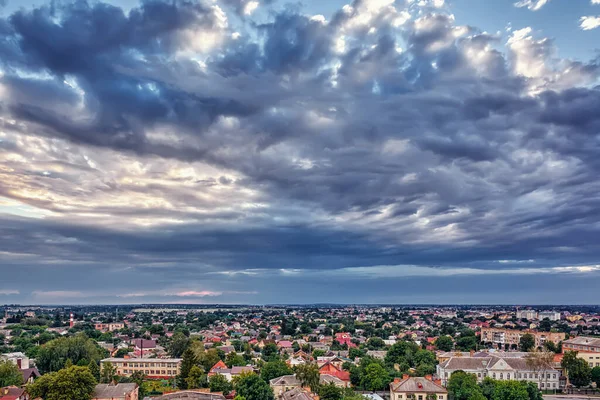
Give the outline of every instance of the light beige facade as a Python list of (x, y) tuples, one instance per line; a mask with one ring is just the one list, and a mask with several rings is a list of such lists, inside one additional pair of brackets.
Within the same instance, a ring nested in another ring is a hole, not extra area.
[(524, 331), (506, 329), (488, 328), (482, 328), (481, 333), (481, 341), (485, 343), (492, 343), (500, 345), (505, 345), (518, 346), (520, 342), (521, 337), (526, 334), (531, 334), (534, 338), (536, 347), (540, 347), (547, 341), (557, 343), (565, 339), (565, 333), (555, 332), (546, 332)]
[(590, 368), (599, 367), (600, 367), (600, 352), (577, 352), (577, 357), (582, 359), (586, 361), (589, 364)]
[(104, 332), (111, 332), (117, 330), (123, 329), (125, 326), (125, 324), (121, 322), (116, 322), (114, 323), (96, 323), (95, 325), (95, 329)]
[(101, 370), (108, 361), (116, 368), (117, 375), (127, 376), (131, 376), (134, 372), (139, 371), (150, 378), (161, 378), (165, 379), (172, 378), (180, 373), (181, 359), (166, 359), (134, 358), (125, 359), (121, 358), (109, 358), (101, 360)]

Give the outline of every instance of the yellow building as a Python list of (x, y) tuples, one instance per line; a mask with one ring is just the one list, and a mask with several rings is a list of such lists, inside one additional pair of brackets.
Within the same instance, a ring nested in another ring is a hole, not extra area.
[(577, 352), (577, 357), (582, 359), (584, 360), (589, 364), (590, 368), (599, 367), (600, 367), (600, 353), (596, 352)]
[(109, 361), (116, 369), (116, 374), (123, 376), (130, 376), (135, 372), (140, 371), (149, 378), (160, 378), (165, 379), (172, 378), (180, 373), (181, 359), (164, 359), (142, 358), (107, 358), (100, 361), (101, 371)]

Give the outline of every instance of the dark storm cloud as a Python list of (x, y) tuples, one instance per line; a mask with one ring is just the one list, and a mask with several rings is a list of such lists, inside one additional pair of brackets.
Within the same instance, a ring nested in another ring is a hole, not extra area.
[[(18, 266), (47, 269), (65, 263), (59, 279), (90, 269), (129, 278), (131, 268), (145, 277), (135, 286), (144, 298), (166, 281), (174, 291), (224, 293), (245, 291), (239, 276), (250, 277), (264, 300), (286, 300), (260, 282), (261, 278), (288, 285), (291, 279), (308, 291), (311, 275), (334, 270), (340, 283), (358, 291), (354, 276), (363, 276), (362, 267), (393, 266), (410, 276), (445, 270), (469, 282), (482, 282), (486, 271), (493, 275), (509, 269), (530, 283), (533, 268), (550, 277), (567, 272), (572, 283), (588, 272), (596, 280), (597, 270), (561, 270), (557, 267), (597, 264), (600, 206), (598, 198), (600, 94), (597, 59), (588, 63), (552, 59), (552, 41), (534, 39), (528, 30), (513, 31), (508, 39), (486, 33), (483, 27), (459, 26), (450, 13), (427, 5), (357, 0), (335, 13), (330, 22), (288, 6), (256, 23), (251, 12), (258, 4), (248, 1), (146, 0), (129, 12), (102, 2), (70, 1), (18, 11), (0, 20), (0, 155), (0, 193), (2, 272), (8, 273)], [(379, 282), (387, 277), (403, 281), (393, 269), (372, 269)], [(532, 260), (529, 270), (500, 260)], [(185, 286), (200, 279), (208, 285), (197, 290)], [(30, 284), (23, 292), (43, 291), (43, 284)], [(18, 286), (19, 275), (11, 271), (9, 281)], [(443, 287), (442, 277), (436, 276), (435, 293)], [(59, 291), (78, 292), (70, 282)]]

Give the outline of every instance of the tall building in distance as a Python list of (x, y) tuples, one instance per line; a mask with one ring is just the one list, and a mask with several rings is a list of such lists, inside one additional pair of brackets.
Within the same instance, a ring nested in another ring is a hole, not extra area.
[(535, 341), (535, 346), (538, 347), (542, 346), (547, 340), (556, 343), (564, 340), (566, 336), (565, 333), (555, 332), (546, 332), (526, 331), (492, 328), (482, 328), (481, 333), (481, 341), (485, 343), (490, 343), (503, 346), (504, 344), (514, 348), (518, 347), (522, 336), (528, 333), (534, 337)]

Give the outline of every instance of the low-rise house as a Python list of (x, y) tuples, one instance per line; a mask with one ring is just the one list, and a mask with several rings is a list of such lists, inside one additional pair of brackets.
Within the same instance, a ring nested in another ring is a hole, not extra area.
[(312, 393), (306, 388), (296, 388), (282, 394), (281, 399), (284, 400), (318, 400), (318, 396)]
[(9, 361), (15, 364), (20, 369), (26, 369), (30, 368), (30, 361), (28, 357), (24, 353), (20, 352), (14, 352), (12, 353), (6, 353), (0, 355), (0, 360)]
[(211, 368), (207, 374), (209, 378), (217, 374), (223, 375), (228, 381), (232, 381), (235, 376), (238, 376), (243, 373), (253, 372), (253, 368), (250, 366), (233, 366), (232, 368), (228, 368), (226, 364), (221, 360)]
[(12, 386), (6, 387), (0, 388), (0, 400), (30, 400), (28, 395), (23, 388)]
[(186, 390), (174, 392), (161, 395), (163, 396), (153, 398), (153, 400), (226, 400), (222, 393), (211, 393), (200, 389), (201, 390)]
[(319, 373), (322, 375), (330, 375), (340, 379), (345, 382), (350, 382), (350, 374), (349, 372), (337, 367), (329, 361), (319, 367)]
[(410, 377), (404, 374), (403, 378), (395, 378), (393, 382), (390, 385), (390, 400), (448, 400), (448, 392), (439, 382), (435, 382), (430, 375), (425, 377)]
[(138, 394), (139, 389), (137, 384), (133, 383), (120, 383), (116, 384), (97, 384), (93, 394), (92, 400), (138, 400), (139, 395)]
[[(300, 388), (302, 386), (300, 381), (297, 378), (295, 374), (291, 375), (287, 375), (276, 378), (270, 380), (269, 384), (273, 391), (276, 398), (280, 397), (286, 392), (296, 388)], [(333, 384), (338, 387), (343, 388), (348, 387), (348, 383), (343, 381), (336, 377), (329, 375), (320, 375), (320, 384), (322, 385)]]
[(41, 376), (41, 375), (35, 366), (34, 368), (21, 369), (21, 372), (23, 376), (23, 380), (24, 384), (28, 384), (33, 383), (33, 381), (37, 378)]

